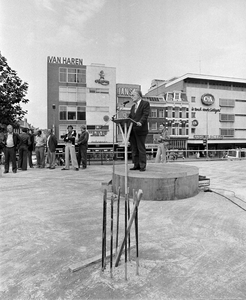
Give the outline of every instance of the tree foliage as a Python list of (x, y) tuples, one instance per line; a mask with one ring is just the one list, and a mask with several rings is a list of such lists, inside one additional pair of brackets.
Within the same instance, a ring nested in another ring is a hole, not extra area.
[(17, 76), (17, 72), (11, 69), (8, 64), (6, 58), (0, 54), (0, 123), (7, 125), (11, 124), (14, 126), (18, 126), (18, 122), (23, 118), (27, 111), (22, 109), (21, 104), (25, 104), (29, 102), (29, 100), (25, 98), (28, 88), (28, 83), (24, 82)]

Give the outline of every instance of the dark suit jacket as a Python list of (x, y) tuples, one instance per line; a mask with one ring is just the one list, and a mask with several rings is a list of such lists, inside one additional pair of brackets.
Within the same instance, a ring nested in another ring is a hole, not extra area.
[(69, 142), (73, 144), (74, 146), (75, 144), (76, 131), (74, 130), (70, 133), (65, 134), (64, 139), (65, 142)]
[(134, 121), (139, 122), (143, 125), (141, 126), (135, 126), (137, 125), (133, 123), (132, 133), (133, 132), (134, 132), (138, 135), (147, 135), (148, 133), (148, 125), (147, 121), (150, 111), (150, 106), (149, 102), (145, 100), (141, 100), (141, 101), (135, 114), (135, 105), (132, 106), (131, 109), (129, 116), (129, 118), (133, 119)]
[(24, 132), (23, 132), (19, 134), (20, 144), (19, 142), (18, 148), (23, 148), (23, 147), (27, 149), (28, 149), (28, 147), (31, 143), (30, 139), (30, 135), (28, 133)]
[(87, 131), (83, 131), (85, 132), (81, 133), (77, 143), (79, 147), (82, 147), (87, 148), (88, 146), (89, 133)]
[[(13, 133), (13, 139), (15, 150), (17, 150), (18, 145), (20, 141), (19, 135), (15, 133)], [(7, 138), (7, 134), (8, 133), (4, 134), (3, 142), (2, 142), (4, 146), (6, 146)]]
[(49, 148), (51, 152), (55, 152), (56, 151), (57, 143), (57, 139), (55, 135), (53, 134), (51, 134), (48, 141), (48, 148)]

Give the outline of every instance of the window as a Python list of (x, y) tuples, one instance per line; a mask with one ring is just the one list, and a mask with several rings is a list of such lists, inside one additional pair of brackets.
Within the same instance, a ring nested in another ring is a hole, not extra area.
[(67, 69), (65, 68), (60, 68), (60, 76), (59, 81), (62, 82), (66, 82), (67, 80)]
[(150, 129), (153, 130), (157, 130), (157, 122), (152, 122), (150, 123), (151, 127)]
[(182, 107), (179, 111), (179, 118), (182, 118)]
[(191, 112), (191, 118), (196, 118), (196, 112)]
[(222, 129), (221, 127), (220, 131), (220, 135), (227, 137), (234, 137), (234, 129), (228, 128), (230, 129), (223, 129), (225, 128)]
[(79, 120), (86, 120), (86, 107), (80, 106), (67, 106), (61, 105), (59, 106), (60, 120), (72, 120), (74, 121)]
[(186, 118), (189, 118), (189, 110), (190, 109), (186, 108)]
[(59, 106), (60, 121), (61, 120), (66, 120), (67, 119), (66, 114), (67, 116), (67, 106)]
[(86, 108), (84, 107), (77, 107), (77, 119), (80, 120), (86, 120)]
[(157, 109), (151, 109), (151, 116), (152, 118), (156, 118), (157, 116)]
[(235, 115), (233, 114), (224, 114), (220, 113), (219, 115), (221, 123), (222, 122), (234, 122), (235, 120)]
[(71, 83), (81, 83), (85, 84), (86, 82), (86, 69), (84, 68), (79, 68), (81, 69), (75, 68), (59, 68), (59, 80), (60, 82)]
[(172, 107), (168, 107), (167, 113), (167, 117), (170, 118), (172, 118)]
[(196, 97), (192, 96), (191, 98), (191, 102), (196, 102)]
[(233, 99), (221, 99), (220, 97), (219, 102), (219, 106), (224, 107), (235, 107), (235, 100)]
[(159, 112), (159, 118), (164, 118), (165, 116), (165, 111), (162, 109), (160, 109)]
[[(185, 131), (186, 135), (189, 135), (189, 124), (186, 124)], [(194, 129), (195, 129), (195, 128), (194, 127)]]
[(76, 115), (77, 107), (75, 106), (67, 106), (67, 110), (68, 114), (67, 113), (68, 120), (76, 120)]
[(196, 128), (191, 128), (191, 133), (194, 134), (195, 134)]
[(172, 113), (172, 118), (173, 118), (177, 117), (175, 115), (175, 108), (173, 108)]
[(176, 101), (180, 100), (180, 93), (178, 92), (174, 92), (174, 101)]
[(66, 87), (60, 86), (59, 89), (59, 101), (70, 102), (85, 102), (86, 100), (86, 90), (85, 88), (71, 87)]

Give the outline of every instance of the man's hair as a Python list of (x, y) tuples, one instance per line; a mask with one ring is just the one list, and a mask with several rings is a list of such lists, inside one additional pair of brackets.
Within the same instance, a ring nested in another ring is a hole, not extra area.
[(134, 89), (132, 92), (136, 92), (139, 96), (140, 97), (142, 98), (143, 96), (141, 91), (139, 90)]

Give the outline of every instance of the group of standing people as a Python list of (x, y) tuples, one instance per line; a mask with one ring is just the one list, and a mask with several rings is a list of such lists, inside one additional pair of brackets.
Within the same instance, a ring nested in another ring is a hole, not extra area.
[(77, 142), (78, 146), (78, 157), (76, 157), (75, 146), (76, 131), (74, 130), (72, 124), (67, 127), (68, 132), (64, 135), (65, 149), (65, 164), (64, 168), (61, 169), (64, 170), (69, 170), (70, 168), (70, 164), (69, 155), (71, 158), (71, 163), (73, 168), (77, 171), (79, 170), (79, 167), (82, 162), (82, 168), (85, 169), (87, 168), (87, 152), (88, 146), (89, 134), (86, 130), (86, 125), (81, 125), (81, 133)]
[[(45, 149), (47, 146), (47, 152), (49, 168), (54, 169), (55, 167), (55, 154), (57, 143), (56, 138), (51, 129), (48, 130), (48, 139), (39, 129), (35, 135), (32, 130), (27, 128), (22, 128), (20, 134), (13, 132), (13, 126), (8, 124), (7, 128), (7, 132), (3, 136), (1, 143), (3, 149), (4, 157), (4, 173), (9, 173), (10, 162), (12, 165), (12, 170), (14, 174), (19, 170), (26, 171), (28, 162), (30, 168), (33, 168), (33, 162), (32, 157), (33, 151), (35, 151), (37, 162), (36, 168), (45, 168)], [(18, 164), (16, 158), (17, 150), (19, 155), (18, 160)]]
[[(36, 158), (36, 168), (44, 168), (55, 169), (56, 163), (56, 157), (57, 139), (55, 135), (53, 134), (52, 129), (48, 129), (47, 137), (40, 129), (34, 135), (33, 131), (23, 127), (20, 134), (13, 132), (13, 125), (7, 125), (7, 132), (3, 134), (3, 137), (1, 138), (0, 145), (3, 150), (4, 156), (4, 173), (9, 173), (10, 162), (12, 165), (12, 170), (14, 174), (19, 170), (26, 171), (28, 161), (30, 168), (33, 168), (32, 154), (35, 150)], [(78, 156), (76, 156), (75, 147), (76, 132), (70, 124), (67, 133), (64, 137), (65, 147), (65, 166), (62, 170), (70, 170), (70, 156), (71, 158), (72, 167), (78, 171), (81, 163), (83, 169), (87, 168), (87, 154), (89, 134), (86, 130), (86, 125), (81, 125), (81, 133), (77, 142), (78, 144)], [(17, 151), (19, 155), (17, 164), (16, 155)], [(47, 149), (47, 157), (45, 154)]]

